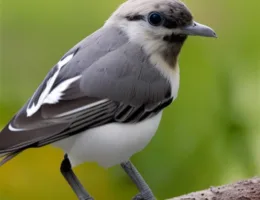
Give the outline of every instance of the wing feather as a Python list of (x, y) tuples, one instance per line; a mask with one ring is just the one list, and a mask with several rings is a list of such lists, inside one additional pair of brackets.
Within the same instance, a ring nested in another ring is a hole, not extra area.
[(136, 123), (146, 119), (156, 114), (172, 102), (170, 82), (150, 63), (149, 55), (146, 55), (141, 47), (135, 44), (130, 43), (125, 35), (119, 29), (113, 28), (103, 28), (87, 38), (72, 48), (50, 72), (46, 77), (31, 99), (26, 104), (0, 133), (0, 154), (9, 156), (7, 160), (27, 148), (34, 147), (40, 147), (60, 140), (79, 133), (85, 130), (109, 123), (115, 122), (120, 123)]

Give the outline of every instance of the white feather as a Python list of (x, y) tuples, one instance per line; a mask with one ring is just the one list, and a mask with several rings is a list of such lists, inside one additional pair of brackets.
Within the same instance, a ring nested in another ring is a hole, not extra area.
[(127, 124), (113, 123), (87, 130), (81, 133), (55, 143), (53, 144), (56, 146), (63, 149), (69, 156), (71, 162), (74, 167), (82, 163), (87, 162), (95, 162), (99, 163), (102, 167), (110, 167), (112, 166), (128, 160), (132, 155), (142, 150), (151, 140), (157, 130), (161, 119), (162, 112), (155, 116), (138, 123), (134, 124)]
[(61, 98), (64, 94), (63, 92), (66, 91), (71, 84), (79, 79), (80, 79), (81, 75), (78, 76), (74, 77), (66, 80), (61, 83), (51, 91), (52, 92), (48, 94), (48, 95), (44, 100), (42, 104), (53, 104), (58, 103)]
[(94, 103), (83, 106), (67, 112), (63, 113), (60, 114), (55, 116), (55, 117), (59, 118), (57, 117), (63, 117), (74, 113), (81, 112), (79, 111), (85, 110), (89, 108), (93, 107), (106, 102), (110, 100), (108, 99), (104, 99), (99, 101), (98, 101)]
[(71, 54), (67, 56), (63, 59), (58, 62), (58, 64), (57, 64), (59, 69), (60, 69), (64, 66), (73, 58), (74, 54)]
[(176, 65), (174, 68), (169, 65), (168, 63), (163, 60), (161, 56), (157, 54), (153, 54), (150, 58), (151, 62), (155, 64), (156, 68), (161, 72), (163, 76), (167, 78), (167, 79), (170, 83), (171, 87), (171, 94), (174, 99), (176, 99), (178, 95), (180, 78), (179, 66), (177, 62)]
[(18, 132), (23, 131), (26, 129), (21, 129), (13, 127), (11, 123), (10, 123), (8, 127), (9, 130), (14, 132)]
[[(27, 114), (27, 117), (29, 117), (33, 115), (33, 114), (37, 112), (42, 105), (49, 94), (52, 87), (55, 82), (56, 78), (57, 78), (62, 67), (66, 65), (73, 57), (75, 55), (71, 54), (70, 54), (62, 60), (58, 62), (58, 66), (57, 71), (52, 75), (54, 76), (50, 77), (46, 84), (46, 86), (42, 93), (41, 94), (36, 104), (35, 103), (35, 102), (32, 103), (31, 101), (34, 99), (34, 94), (30, 101), (26, 110)], [(32, 106), (30, 108), (31, 102), (32, 104)]]

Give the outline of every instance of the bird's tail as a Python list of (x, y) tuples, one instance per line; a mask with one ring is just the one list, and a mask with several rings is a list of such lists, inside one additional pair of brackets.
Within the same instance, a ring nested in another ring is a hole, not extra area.
[(18, 151), (17, 151), (9, 153), (0, 154), (0, 158), (2, 158), (2, 160), (0, 162), (0, 167), (5, 164), (5, 163), (9, 161), (22, 152), (22, 150)]
[[(5, 164), (5, 163), (9, 161), (17, 155), (20, 153), (14, 152), (7, 152), (5, 153), (0, 153), (0, 167)], [(1, 134), (1, 130), (0, 132)]]

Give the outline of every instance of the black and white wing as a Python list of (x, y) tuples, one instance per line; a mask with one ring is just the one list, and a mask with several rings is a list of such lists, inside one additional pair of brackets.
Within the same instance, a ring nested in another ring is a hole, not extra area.
[(70, 50), (47, 75), (43, 82), (32, 97), (26, 104), (0, 133), (0, 154), (4, 155), (15, 154), (27, 148), (44, 146), (51, 143), (79, 133), (84, 130), (109, 123), (113, 122), (126, 123), (136, 123), (152, 116), (160, 111), (171, 103), (171, 88), (169, 83), (153, 65), (149, 61), (149, 56), (145, 54), (140, 46), (130, 43), (125, 35), (119, 30), (115, 28), (103, 28), (85, 39)]

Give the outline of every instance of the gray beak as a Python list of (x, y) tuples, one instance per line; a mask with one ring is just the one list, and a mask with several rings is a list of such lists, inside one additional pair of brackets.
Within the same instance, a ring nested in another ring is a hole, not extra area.
[(216, 38), (217, 36), (213, 29), (205, 25), (197, 23), (197, 22), (192, 23), (194, 24), (185, 27), (181, 29), (181, 33), (187, 35), (199, 36), (206, 37), (214, 37)]

